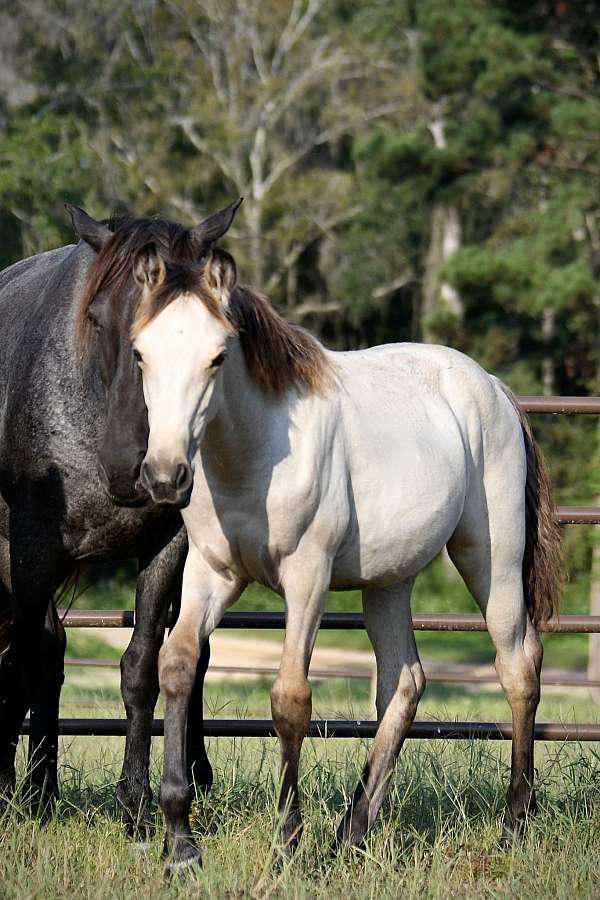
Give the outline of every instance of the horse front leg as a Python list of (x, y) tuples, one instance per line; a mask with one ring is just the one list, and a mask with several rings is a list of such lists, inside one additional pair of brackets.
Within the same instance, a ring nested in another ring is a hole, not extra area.
[(65, 630), (58, 616), (53, 602), (48, 607), (42, 641), (43, 667), (44, 676), (41, 681), (35, 702), (31, 707), (27, 774), (22, 790), (22, 798), (29, 808), (40, 813), (47, 813), (58, 798), (58, 779), (57, 768), (59, 707), (61, 690), (64, 679), (64, 659), (66, 647), (66, 639)]
[(298, 783), (300, 752), (310, 722), (312, 709), (312, 691), (307, 677), (311, 657), (324, 606), (329, 583), (330, 567), (325, 562), (315, 570), (312, 565), (308, 570), (303, 559), (304, 566), (294, 563), (287, 566), (282, 578), (285, 593), (287, 617), (286, 632), (279, 671), (271, 691), (271, 706), (273, 719), (280, 744), (281, 758), (281, 783), (278, 804), (281, 832), (281, 851), (284, 858), (292, 856), (299, 843), (303, 829)]
[(188, 707), (186, 757), (189, 783), (197, 790), (204, 794), (209, 792), (213, 783), (213, 772), (211, 764), (206, 752), (204, 736), (204, 719), (203, 700), (204, 682), (210, 661), (210, 644), (208, 639), (202, 643), (200, 655), (196, 668), (196, 674)]
[(25, 713), (22, 709), (20, 679), (17, 666), (10, 649), (14, 625), (10, 581), (10, 569), (9, 546), (7, 541), (0, 539), (0, 721), (0, 800), (7, 800), (12, 795), (15, 785), (15, 755), (21, 723)]
[(121, 660), (121, 690), (127, 717), (127, 732), (122, 772), (117, 786), (116, 797), (123, 811), (127, 830), (131, 836), (137, 835), (144, 837), (151, 826), (151, 809), (152, 795), (149, 778), (149, 765), (153, 716), (159, 692), (158, 675), (158, 654), (163, 641), (169, 607), (180, 602), (181, 582), (187, 544), (185, 533), (182, 528), (172, 541), (157, 553), (140, 560), (140, 569), (136, 589), (136, 611), (135, 624), (131, 640)]
[[(12, 610), (12, 623), (10, 647), (0, 664), (0, 790), (8, 794), (14, 786), (14, 765), (15, 753), (24, 717), (30, 708), (34, 713), (29, 749), (29, 767), (24, 787), (25, 799), (43, 808), (58, 795), (57, 762), (58, 711), (65, 643), (64, 634), (52, 602), (53, 586), (64, 562), (50, 535), (34, 526), (42, 519), (37, 510), (23, 510), (11, 519), (11, 543), (2, 542), (1, 593), (6, 595), (0, 604), (5, 608), (5, 601), (10, 595)], [(46, 614), (50, 614), (50, 631), (44, 632)]]
[(166, 824), (165, 851), (166, 856), (165, 875), (167, 879), (201, 863), (200, 851), (191, 832), (189, 814), (193, 795), (188, 758), (188, 714), (203, 645), (219, 622), (224, 612), (239, 596), (244, 586), (227, 573), (215, 573), (207, 564), (198, 550), (191, 546), (184, 569), (181, 609), (177, 622), (159, 655), (159, 683), (165, 700), (163, 773), (161, 781), (160, 802)]

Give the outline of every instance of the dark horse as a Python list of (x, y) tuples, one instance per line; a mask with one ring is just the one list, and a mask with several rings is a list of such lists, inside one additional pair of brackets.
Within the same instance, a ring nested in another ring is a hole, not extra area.
[[(0, 652), (5, 651), (0, 660), (0, 795), (15, 788), (15, 750), (25, 714), (31, 709), (28, 775), (24, 794), (43, 807), (57, 796), (58, 705), (63, 676), (65, 636), (52, 599), (79, 562), (136, 558), (138, 562), (135, 629), (121, 664), (123, 698), (127, 714), (127, 735), (124, 764), (116, 793), (131, 831), (146, 824), (151, 796), (148, 772), (152, 717), (158, 694), (157, 660), (170, 605), (178, 605), (187, 540), (176, 501), (170, 509), (156, 507), (137, 483), (140, 464), (147, 448), (148, 425), (140, 374), (129, 339), (136, 274), (133, 268), (149, 247), (169, 263), (199, 261), (231, 225), (238, 203), (234, 203), (191, 230), (159, 218), (123, 218), (106, 223), (93, 221), (82, 209), (68, 207), (81, 242), (20, 261), (0, 274)], [(212, 771), (203, 746), (202, 692), (209, 651), (207, 644), (197, 670), (188, 743), (196, 784), (210, 788)]]

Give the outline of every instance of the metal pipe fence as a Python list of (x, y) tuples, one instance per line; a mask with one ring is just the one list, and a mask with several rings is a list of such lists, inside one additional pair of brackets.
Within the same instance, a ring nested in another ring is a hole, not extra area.
[[(423, 739), (468, 739), (473, 738), (500, 740), (512, 738), (512, 725), (507, 722), (465, 722), (415, 721), (407, 737)], [(600, 415), (600, 397), (541, 397), (527, 396), (518, 398), (521, 408), (528, 413), (575, 415)], [(111, 627), (133, 628), (135, 621), (134, 610), (71, 610), (58, 612), (64, 617), (64, 624), (70, 628)], [(413, 626), (417, 631), (478, 632), (487, 630), (481, 614), (456, 614), (417, 614), (413, 616)], [(204, 728), (206, 737), (275, 737), (272, 720), (205, 720)], [(308, 737), (372, 738), (378, 725), (375, 721), (353, 720), (316, 720), (311, 722), (307, 733)], [(600, 724), (547, 723), (536, 725), (535, 739), (547, 741), (600, 741)], [(105, 718), (87, 719), (66, 719), (60, 719), (60, 734), (72, 736), (94, 735), (125, 736), (126, 720)], [(219, 627), (227, 629), (285, 629), (285, 615), (281, 612), (253, 612), (234, 611), (226, 613)], [(568, 634), (578, 633), (591, 634), (600, 633), (600, 616), (582, 615), (563, 615), (540, 627), (542, 632)], [(560, 524), (600, 524), (600, 507), (558, 507), (557, 518)], [(341, 612), (324, 614), (320, 628), (326, 630), (337, 629), (352, 630), (365, 628), (362, 613)], [(592, 687), (596, 682), (566, 678), (566, 683)], [(152, 734), (163, 735), (163, 721), (154, 720)], [(28, 734), (30, 723), (26, 720), (22, 733)]]

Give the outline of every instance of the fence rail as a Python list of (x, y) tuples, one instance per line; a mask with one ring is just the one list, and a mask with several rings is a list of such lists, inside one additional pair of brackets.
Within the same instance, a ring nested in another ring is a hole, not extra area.
[[(80, 610), (72, 611), (59, 610), (64, 626), (76, 628), (132, 628), (135, 624), (135, 612), (131, 610)], [(435, 614), (424, 613), (413, 615), (413, 628), (418, 631), (482, 632), (487, 630), (483, 617), (479, 613)], [(225, 614), (217, 628), (235, 629), (279, 630), (285, 628), (285, 613), (276, 611), (258, 611), (254, 612), (232, 611)], [(600, 616), (576, 615), (565, 615), (539, 626), (539, 631), (555, 633), (600, 633)], [(323, 614), (320, 629), (325, 630), (364, 630), (363, 613), (343, 612), (333, 612)]]
[[(414, 721), (407, 737), (414, 739), (467, 739), (510, 740), (512, 736), (512, 724), (508, 722), (432, 721)], [(204, 721), (204, 733), (206, 737), (276, 737), (274, 722), (266, 719), (216, 719)], [(312, 720), (306, 733), (308, 737), (363, 738), (374, 738), (378, 722), (371, 720)], [(75, 719), (63, 718), (59, 724), (59, 733), (64, 736), (126, 736), (126, 720), (105, 718)], [(535, 740), (588, 742), (600, 740), (600, 725), (584, 724), (538, 723), (535, 727)], [(164, 732), (164, 720), (153, 720), (152, 731), (153, 736), (162, 736)], [(27, 719), (22, 730), (25, 735), (29, 732), (29, 723)]]
[[(407, 737), (435, 739), (443, 738), (462, 739), (476, 738), (493, 740), (512, 739), (511, 723), (415, 721)], [(522, 396), (517, 399), (523, 411), (531, 414), (600, 415), (600, 397), (552, 397)], [(67, 627), (133, 627), (135, 623), (134, 610), (71, 610), (60, 612)], [(487, 630), (481, 614), (458, 614), (420, 614), (412, 616), (415, 630), (477, 632)], [(217, 719), (204, 722), (206, 737), (275, 737), (273, 722), (269, 720), (241, 720)], [(311, 722), (307, 734), (313, 737), (369, 738), (374, 736), (377, 726), (376, 721), (354, 720), (322, 720)], [(553, 741), (600, 741), (600, 724), (548, 723), (536, 725), (535, 739)], [(94, 719), (61, 719), (59, 728), (62, 735), (125, 736), (125, 719)], [(281, 629), (285, 627), (285, 618), (282, 612), (234, 612), (226, 613), (219, 627), (242, 629)], [(600, 616), (565, 615), (546, 623), (540, 630), (553, 633), (600, 633)], [(558, 507), (557, 518), (560, 524), (600, 524), (600, 507)], [(364, 619), (361, 613), (328, 613), (322, 618), (321, 629), (364, 629)], [(152, 734), (163, 735), (163, 721), (154, 720)], [(30, 723), (26, 719), (22, 733), (28, 734)]]

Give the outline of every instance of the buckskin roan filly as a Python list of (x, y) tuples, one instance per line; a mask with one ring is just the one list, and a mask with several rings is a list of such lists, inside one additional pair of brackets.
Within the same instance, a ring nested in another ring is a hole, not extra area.
[[(24, 260), (0, 273), (0, 653), (11, 645), (0, 661), (0, 797), (13, 788), (15, 748), (25, 712), (31, 707), (30, 771), (24, 794), (43, 806), (57, 794), (57, 751), (58, 705), (63, 675), (64, 633), (51, 600), (55, 591), (77, 562), (134, 557), (139, 560), (134, 634), (122, 661), (122, 688), (128, 719), (125, 757), (117, 794), (132, 830), (147, 823), (150, 797), (148, 766), (153, 712), (158, 694), (157, 659), (170, 602), (178, 602), (187, 540), (178, 510), (158, 508), (136, 482), (147, 443), (148, 428), (140, 375), (132, 351), (129, 333), (139, 294), (132, 269), (136, 251), (152, 241), (167, 258), (200, 261), (229, 227), (238, 204), (234, 204), (192, 229), (158, 218), (122, 218), (108, 224), (94, 221), (77, 207), (70, 210), (81, 242)], [(203, 745), (202, 684), (208, 658), (208, 644), (199, 662), (188, 735), (188, 765), (200, 785), (209, 786), (213, 775)]]
[(328, 589), (362, 588), (366, 628), (376, 654), (378, 727), (361, 780), (337, 833), (336, 844), (361, 842), (381, 805), (399, 752), (426, 684), (411, 626), (410, 596), (415, 576), (445, 546), (483, 613), (495, 647), (498, 674), (512, 710), (514, 732), (511, 776), (504, 823), (508, 835), (520, 828), (533, 805), (533, 739), (542, 649), (534, 624), (547, 620), (556, 608), (560, 576), (560, 549), (547, 472), (526, 420), (508, 389), (467, 357), (446, 347), (400, 344), (347, 353), (327, 352), (315, 338), (282, 320), (265, 299), (237, 286), (234, 259), (215, 248), (202, 268), (170, 266), (151, 245), (139, 255), (136, 271), (141, 290), (131, 336), (142, 373), (150, 432), (140, 480), (158, 504), (170, 500), (174, 483), (185, 483), (191, 496), (183, 515), (189, 540), (179, 620), (159, 654), (159, 680), (165, 700), (165, 754), (160, 800), (167, 827), (167, 875), (201, 859), (188, 822), (191, 794), (186, 776), (186, 718), (200, 647), (248, 583), (256, 580), (276, 590), (285, 600), (287, 624), (280, 667), (271, 691), (272, 711), (282, 754), (282, 847), (292, 853), (303, 829), (298, 794), (299, 754), (311, 715), (311, 690), (306, 676)]

